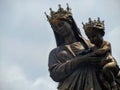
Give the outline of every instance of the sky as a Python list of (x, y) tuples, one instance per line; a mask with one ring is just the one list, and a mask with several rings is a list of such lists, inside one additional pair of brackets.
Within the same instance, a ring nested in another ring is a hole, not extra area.
[(48, 68), (48, 59), (49, 53), (52, 49), (56, 47), (56, 44), (53, 32), (43, 12), (47, 12), (49, 15), (49, 8), (51, 8), (55, 11), (57, 11), (59, 3), (64, 8), (66, 8), (66, 3), (68, 3), (72, 10), (73, 16), (84, 37), (86, 37), (82, 28), (82, 22), (87, 22), (89, 17), (93, 19), (97, 19), (97, 17), (100, 17), (102, 21), (103, 19), (105, 22), (105, 31), (106, 33), (104, 37), (105, 40), (110, 42), (112, 47), (112, 53), (113, 55), (116, 59), (119, 65), (120, 65), (120, 42), (118, 41), (120, 37), (120, 10), (119, 12), (120, 6), (120, 0), (0, 0), (0, 90), (57, 90), (57, 82), (55, 82), (50, 78)]

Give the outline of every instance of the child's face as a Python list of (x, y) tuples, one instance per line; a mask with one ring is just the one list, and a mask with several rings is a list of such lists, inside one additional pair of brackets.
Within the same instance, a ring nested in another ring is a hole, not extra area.
[(92, 43), (99, 47), (99, 45), (100, 47), (103, 41), (103, 36), (100, 34), (102, 33), (100, 33), (96, 30), (88, 30), (87, 32), (86, 30), (86, 35), (87, 35), (91, 43)]

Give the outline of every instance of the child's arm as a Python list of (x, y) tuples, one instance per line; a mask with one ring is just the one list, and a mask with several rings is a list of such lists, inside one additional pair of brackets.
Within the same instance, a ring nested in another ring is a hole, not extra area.
[(109, 42), (104, 41), (104, 42), (101, 48), (94, 50), (91, 54), (94, 56), (99, 56), (106, 55), (108, 51), (109, 52), (111, 53), (111, 46)]

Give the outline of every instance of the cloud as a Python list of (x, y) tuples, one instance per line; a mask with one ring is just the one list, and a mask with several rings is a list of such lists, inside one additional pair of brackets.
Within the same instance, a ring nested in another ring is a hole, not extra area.
[(19, 66), (14, 64), (12, 65), (13, 64), (9, 65), (8, 63), (2, 63), (0, 67), (1, 74), (0, 75), (0, 90), (41, 90), (39, 89), (44, 90), (57, 90), (55, 89), (56, 85), (55, 84), (51, 82), (51, 81), (48, 77), (44, 76), (45, 77), (39, 77), (35, 79), (37, 80), (32, 80), (29, 78), (27, 78), (27, 77), (23, 71)]
[(20, 67), (12, 65), (12, 66), (8, 64), (9, 65), (5, 65), (5, 64), (1, 66), (0, 69), (1, 73), (0, 76), (0, 90), (30, 90), (31, 84), (30, 86), (31, 82), (27, 80), (24, 74), (20, 68)]
[[(39, 90), (40, 87), (42, 90), (56, 90), (57, 86), (58, 85), (52, 82), (54, 81), (52, 81), (47, 77), (42, 78), (44, 77), (42, 77), (40, 77), (35, 80), (37, 81), (34, 81), (33, 86), (33, 87), (37, 87), (38, 90)], [(41, 87), (42, 85), (42, 89)]]
[[(38, 41), (33, 41), (25, 40), (19, 37), (18, 39), (18, 37), (2, 35), (1, 38), (1, 61), (5, 61), (15, 63), (13, 64), (18, 64), (20, 65), (22, 69), (24, 69), (26, 74), (30, 77), (34, 79), (35, 79), (36, 75), (38, 77), (40, 75), (46, 75), (48, 72), (48, 56), (50, 51), (52, 47), (54, 47), (51, 43), (49, 46), (47, 42), (47, 45), (46, 43), (42, 43)], [(51, 42), (52, 43), (50, 40), (49, 43)]]

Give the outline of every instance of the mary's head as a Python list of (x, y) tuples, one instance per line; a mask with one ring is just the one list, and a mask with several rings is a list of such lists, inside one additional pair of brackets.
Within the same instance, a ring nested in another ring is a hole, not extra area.
[(70, 35), (70, 36), (74, 36), (73, 30), (71, 24), (68, 22), (64, 20), (58, 19), (57, 19), (53, 21), (52, 22), (54, 28), (53, 31), (63, 37), (66, 37)]
[(59, 8), (57, 12), (54, 12), (50, 7), (51, 15), (52, 16), (48, 16), (45, 12), (47, 19), (48, 17), (48, 20), (53, 30), (56, 40), (57, 46), (58, 46), (62, 45), (66, 43), (65, 41), (65, 37), (70, 36), (68, 35), (75, 36), (73, 37), (77, 40), (75, 41), (81, 41), (82, 39), (81, 40), (81, 35), (80, 31), (77, 26), (72, 16), (71, 10), (68, 5), (67, 3), (67, 8), (65, 11), (61, 6), (60, 4), (59, 7)]

